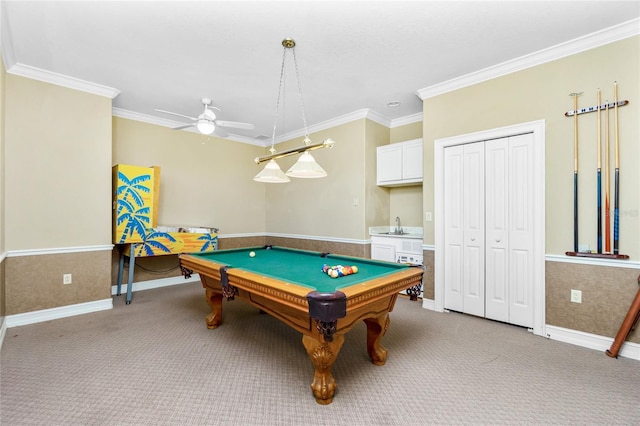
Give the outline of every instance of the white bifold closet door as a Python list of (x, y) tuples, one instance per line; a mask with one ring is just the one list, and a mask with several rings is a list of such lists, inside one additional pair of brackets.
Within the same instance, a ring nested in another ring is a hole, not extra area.
[(532, 226), (533, 180), (532, 133), (516, 136), (449, 147), (445, 149), (444, 157), (445, 249), (444, 257), (445, 271), (445, 285), (444, 308), (529, 327), (533, 327), (533, 309)]

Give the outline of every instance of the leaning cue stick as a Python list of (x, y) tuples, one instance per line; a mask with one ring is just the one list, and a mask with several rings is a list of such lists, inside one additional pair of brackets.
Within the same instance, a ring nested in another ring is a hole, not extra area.
[[(601, 181), (601, 112), (598, 110), (597, 125), (597, 253), (602, 253), (602, 224)], [(599, 88), (597, 91), (597, 103), (599, 107), (601, 104), (601, 93)]]
[(610, 254), (610, 214), (609, 191), (610, 186), (609, 165), (609, 153), (610, 149), (609, 144), (609, 111), (608, 100), (605, 109), (605, 154), (605, 162), (604, 166), (605, 180), (605, 252)]
[[(574, 117), (574, 252), (578, 253), (578, 125), (577, 120), (578, 114), (575, 114)], [(577, 111), (577, 97), (582, 93), (572, 93), (569, 95), (574, 97), (574, 110)]]
[(617, 107), (618, 93), (617, 82), (614, 82), (614, 100), (615, 104), (614, 108), (614, 112), (615, 156), (615, 164), (614, 187), (614, 218), (613, 241), (613, 254), (619, 254), (619, 148), (618, 125), (618, 105)]

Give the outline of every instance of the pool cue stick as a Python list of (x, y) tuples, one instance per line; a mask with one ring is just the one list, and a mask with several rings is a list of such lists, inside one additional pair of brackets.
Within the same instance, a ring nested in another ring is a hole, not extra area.
[[(574, 117), (574, 252), (578, 253), (578, 125), (577, 120), (578, 114), (575, 114)], [(574, 97), (574, 111), (578, 111), (577, 104), (577, 97), (582, 93), (574, 93), (569, 94)]]
[[(598, 109), (597, 126), (597, 253), (602, 253), (602, 204), (601, 200), (602, 196), (601, 191), (601, 111)], [(599, 88), (597, 91), (597, 102), (598, 108), (600, 108), (601, 102), (601, 92)]]
[(605, 252), (610, 254), (610, 212), (609, 191), (610, 187), (609, 158), (609, 153), (610, 149), (609, 144), (609, 110), (608, 101), (606, 101), (605, 112), (605, 162), (604, 166), (605, 180)]
[(619, 147), (618, 124), (618, 95), (617, 80), (614, 84), (614, 116), (615, 154), (614, 191), (614, 217), (613, 240), (613, 254), (619, 254)]

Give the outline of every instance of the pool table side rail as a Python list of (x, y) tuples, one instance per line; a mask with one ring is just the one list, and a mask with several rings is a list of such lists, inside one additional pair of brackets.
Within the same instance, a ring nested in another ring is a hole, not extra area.
[[(311, 290), (306, 287), (291, 283), (286, 283), (268, 276), (258, 274), (239, 268), (231, 268), (227, 270), (227, 274), (230, 284), (249, 291), (258, 291), (274, 301), (281, 302), (288, 301), (291, 306), (297, 306), (302, 310), (309, 309), (306, 300), (306, 296)], [(190, 255), (180, 255), (181, 266), (189, 269), (201, 275), (205, 275), (219, 282), (221, 281), (221, 274), (220, 270), (227, 265)]]
[[(230, 282), (250, 291), (258, 291), (274, 301), (288, 304), (299, 308), (308, 311), (308, 303), (306, 297), (310, 292), (309, 288), (293, 283), (285, 282), (266, 275), (259, 274), (239, 268), (231, 268), (226, 271)], [(347, 297), (347, 306), (356, 305), (364, 301), (371, 300), (371, 294), (379, 293), (380, 299), (388, 294), (402, 291), (421, 283), (423, 270), (414, 266), (400, 269), (394, 273), (376, 278), (347, 287), (339, 288)], [(221, 278), (220, 269), (227, 265), (184, 253), (180, 258), (181, 266), (197, 273), (204, 274), (220, 282)]]

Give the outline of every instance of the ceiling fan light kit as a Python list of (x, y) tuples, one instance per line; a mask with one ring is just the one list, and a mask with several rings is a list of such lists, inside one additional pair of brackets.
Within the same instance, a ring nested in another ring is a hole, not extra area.
[[(201, 134), (210, 135), (214, 133), (218, 127), (225, 127), (250, 130), (254, 128), (253, 124), (238, 122), (217, 120), (217, 116), (212, 109), (221, 110), (215, 106), (211, 106), (212, 102), (210, 98), (202, 98), (201, 102), (204, 106), (204, 111), (197, 117), (193, 117), (177, 113), (159, 109), (156, 109), (156, 111), (189, 119), (192, 120), (192, 123), (184, 126), (175, 127), (174, 130), (186, 129), (186, 128), (195, 127)], [(218, 134), (222, 136), (227, 136), (219, 130), (218, 129)]]
[(203, 118), (198, 120), (196, 127), (200, 133), (207, 135), (211, 135), (215, 130), (215, 124), (211, 121)]
[[(255, 161), (258, 164), (267, 160), (268, 162), (264, 169), (254, 177), (254, 181), (266, 183), (285, 183), (290, 181), (289, 177), (306, 178), (319, 178), (327, 176), (326, 172), (315, 160), (309, 151), (317, 149), (333, 147), (334, 143), (330, 138), (320, 143), (312, 144), (309, 137), (300, 86), (300, 81), (295, 53), (295, 41), (290, 38), (286, 38), (282, 41), (283, 51), (280, 80), (276, 107), (276, 111), (273, 129), (272, 142), (270, 150), (270, 155), (256, 158)], [(291, 49), (293, 56), (297, 81), (303, 122), (305, 131), (304, 146), (299, 147), (278, 153), (275, 149), (275, 139), (280, 101), (280, 97), (284, 81), (284, 71), (287, 49)], [(298, 160), (285, 174), (274, 160), (296, 154), (302, 154)]]

